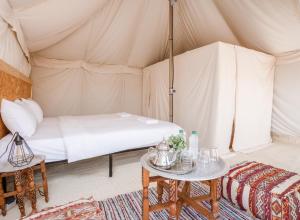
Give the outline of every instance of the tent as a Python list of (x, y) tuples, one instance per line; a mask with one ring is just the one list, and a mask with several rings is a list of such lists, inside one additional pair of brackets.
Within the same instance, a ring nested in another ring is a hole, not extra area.
[[(162, 0), (73, 0), (71, 5), (68, 0), (0, 0), (0, 57), (33, 80), (33, 98), (40, 102), (45, 110), (46, 116), (65, 114), (87, 114), (125, 111), (142, 114), (143, 68), (168, 58), (168, 0)], [(276, 58), (272, 120), (272, 131), (274, 135), (296, 142), (300, 140), (300, 104), (298, 96), (300, 89), (298, 83), (300, 79), (299, 71), (300, 65), (300, 0), (262, 0), (243, 1), (237, 0), (177, 0), (174, 11), (174, 47), (175, 55), (218, 41), (241, 46), (272, 55)]]

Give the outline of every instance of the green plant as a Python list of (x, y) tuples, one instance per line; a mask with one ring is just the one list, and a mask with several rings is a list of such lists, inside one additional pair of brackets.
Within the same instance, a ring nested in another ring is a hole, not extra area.
[(177, 134), (179, 135), (173, 135), (168, 138), (168, 144), (169, 144), (171, 148), (175, 149), (176, 151), (178, 150), (182, 150), (187, 146), (186, 143), (185, 139), (184, 138), (181, 134)]

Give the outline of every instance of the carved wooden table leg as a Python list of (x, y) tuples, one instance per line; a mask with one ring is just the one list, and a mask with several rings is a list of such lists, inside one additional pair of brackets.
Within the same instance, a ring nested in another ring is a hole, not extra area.
[(48, 188), (47, 178), (46, 171), (45, 161), (42, 161), (41, 164), (41, 172), (43, 183), (43, 190), (46, 203), (47, 202), (49, 201)]
[(4, 217), (6, 214), (6, 206), (4, 196), (4, 192), (2, 182), (2, 177), (0, 174), (0, 205), (1, 213)]
[(186, 182), (186, 194), (189, 198), (191, 195), (191, 182)]
[(143, 202), (142, 219), (144, 220), (148, 220), (149, 218), (149, 171), (144, 168), (142, 168), (142, 174), (143, 192)]
[(157, 193), (158, 203), (161, 203), (162, 202), (163, 190), (164, 190), (163, 185), (163, 180), (158, 180), (157, 183)]
[(170, 181), (169, 185), (170, 183), (169, 199), (171, 203), (170, 205), (169, 218), (170, 219), (177, 219), (177, 207), (178, 191), (177, 192), (178, 181), (176, 180), (170, 180)]
[(217, 193), (218, 183), (218, 179), (215, 179), (210, 181), (210, 186), (211, 202), (211, 210), (214, 217), (217, 218), (219, 214), (218, 198), (216, 197), (218, 197)]
[(34, 172), (32, 167), (31, 167), (27, 169), (26, 169), (28, 181), (29, 195), (29, 199), (31, 203), (32, 209), (32, 213), (36, 213), (37, 212), (36, 203), (36, 194), (34, 178)]
[(24, 198), (24, 191), (22, 187), (22, 171), (20, 170), (18, 171), (16, 171), (15, 178), (16, 192), (17, 190), (16, 198), (17, 202), (21, 215), (21, 217), (24, 217), (25, 215)]

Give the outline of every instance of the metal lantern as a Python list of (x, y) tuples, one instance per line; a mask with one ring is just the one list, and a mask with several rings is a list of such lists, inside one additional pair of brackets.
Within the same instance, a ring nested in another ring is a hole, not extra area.
[(16, 167), (20, 167), (28, 165), (32, 160), (34, 157), (34, 155), (32, 151), (24, 139), (20, 136), (18, 132), (16, 132), (13, 137), (13, 138), (11, 142), (10, 150), (8, 158), (8, 162), (13, 166)]

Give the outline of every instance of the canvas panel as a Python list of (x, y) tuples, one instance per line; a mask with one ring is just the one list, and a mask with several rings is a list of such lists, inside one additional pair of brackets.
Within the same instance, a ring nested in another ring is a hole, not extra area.
[(169, 72), (168, 60), (166, 60), (150, 66), (143, 69), (143, 98), (142, 102), (143, 104), (142, 109), (143, 115), (159, 119), (168, 121), (169, 113), (169, 104), (168, 89), (169, 79), (168, 70)]
[(228, 153), (230, 143), (234, 113), (235, 73), (235, 60), (233, 46), (221, 43), (216, 43), (190, 51), (176, 57), (175, 62), (175, 88), (177, 92), (174, 97), (174, 118), (175, 122), (184, 127), (187, 133), (191, 134), (192, 130), (198, 130), (200, 138), (200, 145), (208, 147), (218, 147), (220, 154)]
[(300, 143), (300, 103), (299, 99), (300, 89), (299, 85), (300, 79), (299, 71), (300, 67), (300, 53), (296, 55), (291, 55), (288, 59), (284, 58), (277, 58), (275, 77), (274, 100), (273, 107), (272, 126), (272, 130), (274, 134), (284, 140), (296, 143)]
[(16, 39), (14, 34), (8, 26), (9, 25), (0, 18), (0, 59), (1, 59), (7, 63), (14, 67), (22, 73), (27, 76), (29, 76), (31, 67), (30, 66), (25, 56), (24, 55), (22, 50)]
[[(72, 115), (97, 114), (118, 112), (123, 111), (137, 114), (141, 114), (141, 107), (142, 75), (140, 69), (123, 67), (124, 66), (100, 66), (87, 64), (83, 62), (66, 62), (54, 61), (51, 63), (37, 59), (32, 69), (33, 93), (33, 98), (40, 103), (44, 111), (45, 116)], [(50, 69), (48, 65), (53, 66)]]
[(28, 51), (26, 40), (23, 33), (22, 28), (20, 24), (19, 20), (15, 15), (15, 14), (8, 1), (7, 0), (4, 0), (0, 1), (0, 18), (2, 18), (9, 26), (11, 31), (14, 33), (16, 40), (18, 43), (22, 51), (27, 58), (30, 59), (29, 49)]
[(259, 52), (236, 46), (235, 48), (237, 60), (237, 70), (236, 93), (236, 103), (235, 126), (235, 132), (234, 136), (233, 149), (239, 151), (271, 143), (271, 121), (273, 97), (274, 71), (275, 67), (275, 57)]
[[(200, 143), (205, 146), (218, 146), (221, 153), (225, 153), (229, 152), (229, 148), (234, 110), (235, 72), (235, 62), (233, 46), (220, 43), (216, 43), (195, 50), (184, 53), (175, 57), (175, 86), (176, 92), (174, 96), (174, 122), (183, 127), (189, 136), (192, 130), (196, 130), (200, 132)], [(143, 87), (144, 91), (143, 98), (143, 113), (148, 116), (168, 120), (168, 59), (148, 67), (143, 70)]]

